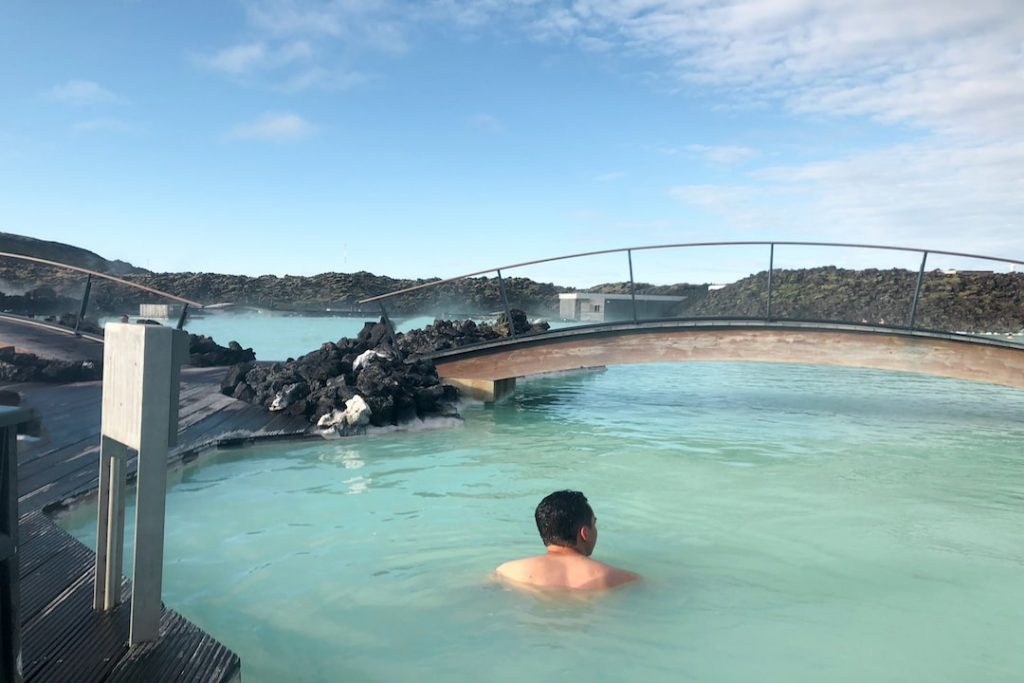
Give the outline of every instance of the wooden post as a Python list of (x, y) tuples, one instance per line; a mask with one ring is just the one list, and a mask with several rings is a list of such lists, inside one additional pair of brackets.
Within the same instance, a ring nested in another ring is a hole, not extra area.
[(94, 603), (95, 609), (108, 610), (120, 603), (120, 586), (123, 555), (125, 467), (129, 448), (138, 452), (138, 465), (134, 567), (129, 645), (155, 640), (159, 637), (161, 602), (167, 454), (176, 437), (180, 366), (188, 358), (188, 338), (186, 333), (165, 327), (111, 323), (105, 329), (103, 397), (96, 573)]

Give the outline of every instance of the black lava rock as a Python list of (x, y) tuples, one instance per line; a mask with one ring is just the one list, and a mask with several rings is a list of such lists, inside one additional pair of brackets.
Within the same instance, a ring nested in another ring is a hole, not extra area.
[(224, 366), (250, 362), (255, 360), (255, 354), (251, 348), (244, 349), (235, 341), (229, 342), (229, 347), (223, 347), (219, 345), (211, 338), (207, 336), (189, 334), (190, 352), (190, 365), (201, 367)]
[(343, 338), (335, 342), (326, 342), (318, 349), (288, 362), (263, 365), (247, 361), (232, 366), (221, 382), (221, 391), (227, 395), (317, 423), (321, 417), (346, 410), (346, 403), (359, 395), (370, 409), (370, 424), (377, 426), (392, 425), (433, 416), (455, 416), (458, 393), (454, 388), (442, 386), (432, 361), (411, 359), (407, 350), (394, 348), (394, 336), (383, 322), (367, 324), (356, 339)]
[(33, 354), (16, 352), (13, 347), (0, 348), (0, 382), (38, 382), (65, 383), (98, 380), (102, 378), (102, 367), (100, 363), (92, 361), (71, 361), (43, 359)]

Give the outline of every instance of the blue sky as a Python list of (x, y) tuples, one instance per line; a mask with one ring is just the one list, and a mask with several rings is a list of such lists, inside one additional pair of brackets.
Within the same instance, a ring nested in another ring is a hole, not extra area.
[[(92, 2), (0, 2), (0, 230), (75, 244), (155, 270), (293, 274), (365, 270), (399, 276), (444, 276), (545, 256), (635, 245), (720, 240), (798, 239), (892, 244), (1024, 258), (1024, 6), (1017, 0), (862, 0), (500, 1), (272, 0), (221, 2), (96, 1)], [(638, 277), (654, 281), (721, 280), (764, 267), (760, 251), (749, 261), (718, 262), (718, 254), (691, 257), (685, 268), (670, 259), (651, 257)], [(560, 266), (522, 273), (543, 279), (574, 279)], [(596, 269), (573, 278), (625, 279)]]

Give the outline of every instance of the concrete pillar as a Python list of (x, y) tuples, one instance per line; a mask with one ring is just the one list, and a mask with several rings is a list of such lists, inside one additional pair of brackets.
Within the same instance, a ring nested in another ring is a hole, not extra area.
[(443, 377), (442, 382), (457, 388), (463, 396), (489, 403), (499, 401), (514, 392), (516, 384), (516, 377), (493, 380), (483, 379), (466, 379)]
[(120, 586), (123, 557), (125, 467), (129, 449), (138, 451), (137, 495), (133, 585), (129, 645), (155, 640), (159, 635), (162, 577), (167, 454), (176, 437), (180, 366), (188, 359), (188, 334), (168, 327), (111, 323), (105, 329), (99, 500), (94, 605), (95, 609), (108, 610), (120, 603)]

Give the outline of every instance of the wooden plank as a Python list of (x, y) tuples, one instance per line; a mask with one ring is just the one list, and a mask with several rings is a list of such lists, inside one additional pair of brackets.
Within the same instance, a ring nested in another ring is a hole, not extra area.
[(121, 592), (124, 603), (110, 612), (97, 612), (92, 609), (94, 553), (36, 511), (22, 517), (18, 527), (32, 534), (33, 540), (25, 546), (29, 569), (23, 576), (26, 611), (22, 613), (25, 681), (48, 681), (73, 683), (111, 680), (132, 681), (231, 681), (241, 666), (236, 655), (175, 612), (164, 608), (161, 614), (161, 640), (130, 650), (127, 645), (130, 609), (130, 593), (127, 580), (122, 581)]
[(148, 644), (132, 649), (113, 671), (107, 681), (111, 683), (133, 683), (140, 680), (149, 683), (172, 683), (184, 680), (207, 681), (230, 681), (240, 672), (240, 662), (237, 656), (211, 637), (174, 612), (165, 609), (161, 621), (161, 638), (158, 646)]
[(53, 522), (44, 513), (37, 511), (20, 515), (19, 522), (19, 537), (21, 545), (23, 546), (42, 533), (48, 530), (53, 526)]
[(64, 472), (72, 472), (82, 465), (83, 459), (90, 459), (95, 463), (99, 449), (99, 435), (97, 434), (71, 444), (64, 448), (53, 450), (45, 456), (34, 460), (19, 467), (19, 487), (30, 487), (34, 480), (40, 477), (47, 479), (60, 478)]
[(62, 593), (83, 576), (92, 576), (94, 569), (94, 555), (89, 549), (79, 543), (62, 546), (61, 551), (56, 553), (30, 573), (21, 577), (22, 621), (30, 621), (54, 600), (54, 596)]
[(19, 501), (21, 513), (38, 509), (47, 509), (52, 506), (62, 504), (65, 500), (77, 497), (95, 490), (98, 485), (98, 462), (91, 465), (86, 465), (58, 480), (48, 483), (20, 496)]

